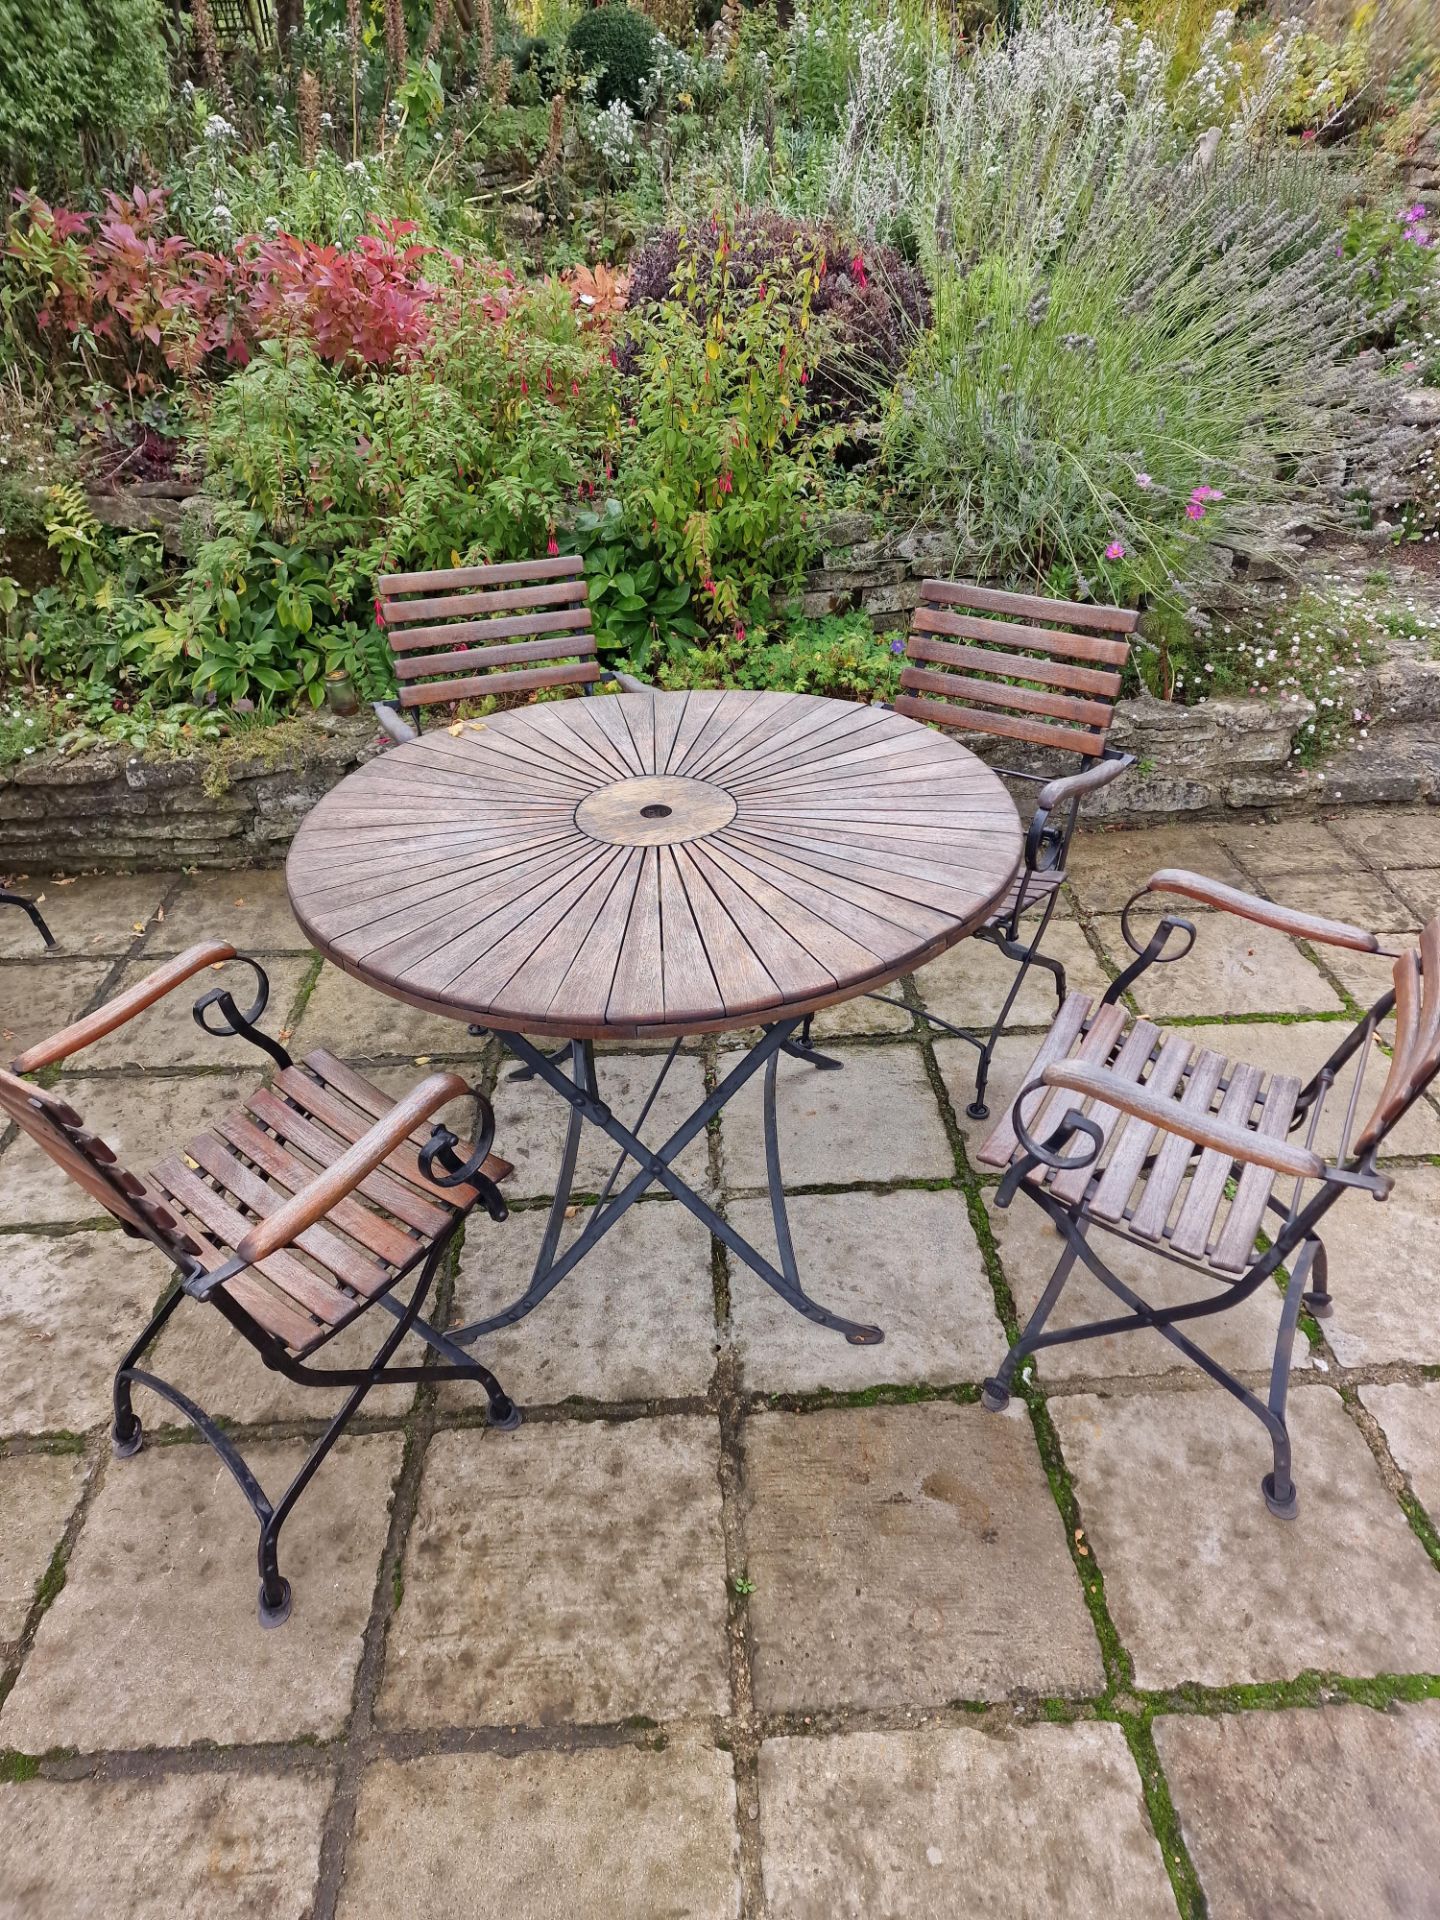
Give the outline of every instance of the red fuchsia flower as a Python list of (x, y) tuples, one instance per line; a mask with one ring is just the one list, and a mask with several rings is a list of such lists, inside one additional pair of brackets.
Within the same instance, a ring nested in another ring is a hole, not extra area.
[(866, 273), (862, 256), (857, 252), (850, 264), (850, 269), (852, 276), (862, 290), (868, 287), (868, 277)]
[(746, 627), (741, 623), (737, 623), (735, 630), (735, 637), (737, 641), (743, 643), (746, 636)]
[(373, 600), (374, 617), (376, 626), (381, 628), (385, 626), (384, 612), (381, 600), (377, 597)]
[(716, 591), (716, 584), (713, 577), (706, 576), (701, 583), (702, 591), (713, 596)]
[(613, 368), (618, 368), (619, 363), (617, 350), (613, 348), (609, 350), (608, 359)]
[(733, 490), (733, 476), (727, 470), (719, 475), (716, 483), (717, 491), (721, 494), (730, 494)]
[(559, 550), (557, 541), (553, 533), (549, 537), (547, 548), (547, 554), (552, 557), (558, 556)]
[(520, 389), (522, 396), (528, 396), (529, 391), (528, 380), (522, 375), (520, 383)]
[(1117, 539), (1110, 541), (1105, 550), (1105, 558), (1113, 562), (1124, 558), (1126, 554), (1126, 548), (1122, 541)]
[(572, 378), (570, 386), (571, 397), (578, 398), (580, 393), (580, 389), (578, 381)]

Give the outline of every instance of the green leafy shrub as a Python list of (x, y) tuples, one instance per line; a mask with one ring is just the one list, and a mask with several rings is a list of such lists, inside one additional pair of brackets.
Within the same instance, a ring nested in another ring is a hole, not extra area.
[[(728, 300), (743, 301), (801, 252), (815, 262), (816, 282), (809, 309), (816, 323), (813, 370), (807, 395), (811, 409), (820, 416), (848, 416), (873, 398), (876, 388), (891, 382), (932, 317), (929, 294), (920, 272), (889, 246), (867, 246), (831, 225), (813, 225), (770, 211), (749, 212), (722, 231), (719, 221), (699, 222), (685, 237), (700, 267), (689, 283), (702, 292), (709, 284), (713, 254), (722, 241), (730, 247), (726, 285)], [(673, 224), (651, 235), (630, 257), (629, 307), (641, 326), (674, 289), (682, 242), (681, 229)], [(621, 350), (621, 370), (632, 370), (638, 351), (634, 331)]]
[(77, 172), (87, 157), (96, 157), (134, 137), (163, 109), (165, 98), (165, 49), (159, 0), (0, 0), (0, 44), (7, 52), (0, 64), (0, 141), (9, 163), (5, 170), (11, 177), (47, 181)]
[(659, 307), (642, 344), (635, 385), (633, 422), (621, 442), (622, 494), (636, 547), (657, 559), (664, 580), (689, 585), (696, 616), (713, 628), (762, 618), (774, 591), (794, 583), (808, 549), (805, 508), (819, 481), (813, 447), (800, 438), (812, 365), (811, 307), (818, 278), (815, 258), (802, 248), (777, 260), (771, 276), (738, 294), (731, 284), (732, 247), (723, 229), (702, 246), (683, 245), (672, 298)]
[(659, 668), (660, 685), (677, 690), (735, 686), (806, 693), (822, 697), (870, 702), (892, 700), (899, 690), (904, 642), (889, 634), (876, 635), (866, 615), (854, 613), (817, 620), (797, 619), (724, 634), (713, 643), (690, 652)]
[(645, 110), (647, 88), (654, 76), (654, 28), (643, 15), (612, 0), (611, 4), (597, 6), (582, 14), (570, 30), (568, 47), (585, 71), (595, 74), (595, 103), (604, 110), (617, 99), (637, 115)]

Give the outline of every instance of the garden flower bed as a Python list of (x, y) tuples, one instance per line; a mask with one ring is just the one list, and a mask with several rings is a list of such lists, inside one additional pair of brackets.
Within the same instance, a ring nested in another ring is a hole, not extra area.
[[(576, 7), (567, 0), (287, 4), (276, 31), (194, 5), (188, 42), (167, 49), (152, 0), (104, 0), (129, 51), (69, 48), (79, 115), (44, 59), (6, 83), (22, 178), (0, 260), (0, 764), (34, 797), (38, 763), (108, 753), (122, 767), (190, 764), (201, 797), (216, 755), (322, 705), (327, 675), (343, 674), (363, 701), (393, 688), (373, 587), (379, 573), (580, 550), (603, 662), (671, 687), (739, 683), (886, 700), (898, 685), (897, 637), (926, 575), (952, 575), (1143, 608), (1129, 721), (1138, 751), (1160, 769), (1130, 808), (1288, 804), (1322, 785), (1318, 762), (1413, 722), (1436, 609), (1416, 567), (1439, 533), (1434, 68), (1423, 9), (1294, 24), (1178, 5), (1032, 4), (995, 31), (980, 16), (834, 0), (809, 8)], [(1429, 791), (1409, 744), (1396, 790)]]

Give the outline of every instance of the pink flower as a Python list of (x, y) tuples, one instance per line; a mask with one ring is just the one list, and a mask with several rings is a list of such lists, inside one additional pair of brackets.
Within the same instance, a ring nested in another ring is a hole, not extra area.
[(1148, 490), (1153, 484), (1151, 474), (1141, 471), (1134, 475), (1136, 485), (1143, 490)]
[(869, 285), (862, 256), (857, 252), (850, 264), (851, 273), (859, 286), (863, 290)]
[(1111, 541), (1105, 550), (1105, 559), (1115, 561), (1125, 558), (1126, 548), (1122, 541), (1117, 539)]
[(746, 627), (741, 623), (737, 623), (735, 630), (735, 637), (738, 642), (744, 642), (746, 635)]
[(718, 476), (716, 483), (717, 492), (723, 495), (733, 493), (733, 476), (728, 470)]
[(547, 549), (548, 555), (552, 557), (558, 556), (559, 552), (558, 543), (552, 532), (548, 542)]
[(375, 623), (377, 627), (383, 628), (385, 624), (383, 604), (377, 596), (373, 601)]
[(1225, 496), (1222, 490), (1216, 489), (1206, 485), (1200, 485), (1193, 489), (1190, 498), (1192, 503), (1199, 503), (1223, 500)]
[(1196, 521), (1202, 520), (1205, 516), (1205, 506), (1197, 500), (1192, 498), (1186, 505), (1186, 513), (1189, 518)]

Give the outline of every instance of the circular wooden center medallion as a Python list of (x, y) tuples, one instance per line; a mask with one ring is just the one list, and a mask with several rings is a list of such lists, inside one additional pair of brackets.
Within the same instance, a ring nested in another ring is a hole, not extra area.
[(575, 825), (594, 839), (621, 846), (653, 846), (680, 843), (713, 834), (728, 826), (737, 813), (737, 801), (723, 788), (703, 779), (661, 775), (620, 780), (591, 792), (576, 806)]

